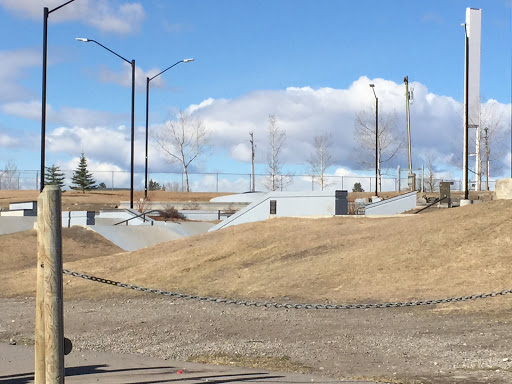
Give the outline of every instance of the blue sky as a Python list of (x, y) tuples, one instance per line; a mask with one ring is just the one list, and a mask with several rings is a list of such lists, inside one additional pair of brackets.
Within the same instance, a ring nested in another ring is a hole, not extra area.
[[(150, 128), (154, 132), (180, 109), (192, 111), (212, 132), (212, 153), (195, 167), (196, 171), (250, 173), (248, 132), (254, 131), (257, 144), (257, 171), (263, 173), (265, 168), (266, 127), (268, 114), (274, 114), (287, 135), (284, 161), (290, 170), (301, 174), (314, 135), (319, 132), (332, 132), (336, 162), (329, 173), (343, 175), (373, 173), (354, 160), (358, 152), (353, 140), (354, 114), (372, 105), (374, 99), (368, 84), (375, 83), (382, 112), (397, 113), (399, 130), (405, 129), (403, 78), (407, 74), (417, 96), (411, 108), (411, 126), (413, 145), (413, 164), (423, 164), (431, 158), (440, 177), (461, 178), (453, 159), (462, 153), (462, 114), (464, 63), (464, 24), (466, 7), (482, 8), (482, 52), (481, 101), (495, 100), (495, 109), (501, 120), (499, 141), (510, 143), (511, 57), (511, 0), (473, 1), (440, 0), (428, 1), (378, 1), (290, 0), (264, 1), (204, 0), (170, 1), (77, 0), (49, 16), (48, 79), (47, 165), (58, 164), (63, 169), (74, 169), (81, 151), (85, 152), (93, 170), (129, 170), (130, 70), (126, 63), (96, 45), (76, 42), (76, 36), (94, 39), (137, 64), (136, 125), (136, 188), (140, 187), (144, 161), (145, 79), (182, 59), (193, 57), (195, 62), (177, 65), (151, 84)], [(0, 166), (14, 159), (19, 169), (36, 170), (40, 167), (40, 117), (43, 7), (54, 8), (65, 1), (23, 0), (0, 0), (0, 31), (4, 37), (0, 53)], [(509, 174), (510, 148), (503, 145), (496, 153), (491, 174), (494, 178)], [(178, 170), (153, 146), (150, 153), (150, 173)], [(388, 167), (406, 166), (406, 156), (402, 153)]]

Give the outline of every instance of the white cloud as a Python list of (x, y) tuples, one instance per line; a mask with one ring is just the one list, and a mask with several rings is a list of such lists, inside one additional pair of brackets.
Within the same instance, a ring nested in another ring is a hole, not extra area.
[[(113, 187), (116, 188), (129, 188), (130, 180), (130, 173), (124, 169), (113, 163), (97, 161), (93, 159), (85, 152), (85, 156), (87, 160), (87, 169), (92, 173), (93, 177), (97, 184), (104, 183), (109, 188)], [(74, 156), (70, 161), (56, 163), (65, 174), (66, 179), (65, 182), (67, 186), (73, 185), (71, 180), (74, 169), (76, 170), (80, 161), (80, 156)]]
[[(402, 140), (406, 139), (406, 128), (404, 100), (404, 86), (388, 80), (361, 77), (347, 89), (319, 88), (320, 89), (290, 87), (285, 90), (256, 91), (234, 99), (208, 99), (199, 104), (189, 106), (188, 111), (204, 120), (205, 124), (212, 132), (213, 145), (229, 150), (233, 159), (240, 161), (250, 161), (242, 144), (247, 142), (248, 133), (253, 131), (257, 145), (256, 158), (258, 162), (265, 162), (266, 134), (268, 114), (276, 115), (278, 125), (286, 131), (287, 138), (283, 153), (283, 161), (289, 164), (303, 164), (311, 151), (314, 136), (324, 132), (332, 132), (333, 141), (332, 150), (336, 166), (352, 170), (363, 170), (360, 160), (362, 155), (354, 140), (354, 118), (356, 113), (373, 106), (376, 100), (368, 84), (374, 83), (379, 102), (379, 114), (397, 113), (397, 130), (403, 133)], [(415, 97), (411, 109), (411, 128), (413, 159), (413, 166), (420, 166), (422, 154), (434, 148), (442, 156), (440, 160), (444, 161), (462, 146), (461, 104), (450, 97), (434, 95), (421, 83), (411, 83), (415, 91)], [(398, 163), (407, 164), (406, 151), (395, 162), (386, 165), (395, 170)]]
[[(131, 88), (132, 84), (132, 69), (130, 64), (124, 62), (122, 71), (116, 72), (106, 67), (99, 68), (99, 81), (106, 83), (112, 83)], [(142, 70), (140, 67), (136, 66), (135, 71), (135, 83), (136, 91), (141, 92), (146, 92), (146, 77), (150, 78), (162, 71), (156, 68), (153, 68), (147, 71)], [(150, 86), (153, 88), (163, 88), (165, 85), (165, 78), (161, 76), (151, 80)]]
[[(119, 4), (111, 0), (78, 0), (58, 10), (50, 16), (53, 22), (61, 22), (80, 21), (87, 25), (94, 27), (103, 32), (110, 32), (122, 35), (126, 35), (137, 31), (145, 18), (145, 12), (142, 5), (138, 2)], [(0, 0), (0, 6), (21, 16), (33, 19), (38, 21), (42, 19), (43, 7), (48, 7), (50, 11), (63, 4), (63, 0)]]
[(251, 149), (248, 144), (244, 143), (240, 143), (236, 145), (234, 145), (231, 149), (231, 157), (235, 160), (243, 162), (250, 162), (251, 160), (251, 156), (252, 152)]
[[(103, 127), (86, 128), (80, 127), (66, 128), (68, 127), (60, 127), (47, 134), (47, 150), (56, 153), (66, 153), (73, 156), (83, 152), (90, 158), (98, 162), (106, 162), (119, 165), (125, 169), (129, 168), (130, 160), (130, 137), (129, 130), (116, 130)], [(141, 164), (142, 157), (138, 157)]]
[[(53, 123), (61, 125), (88, 127), (94, 127), (100, 125), (106, 125), (119, 123), (128, 120), (129, 116), (122, 114), (115, 114), (104, 111), (98, 111), (81, 108), (64, 107), (59, 110), (55, 110), (52, 106), (47, 104), (47, 121)], [(41, 117), (41, 101), (31, 101), (29, 102), (15, 102), (3, 104), (0, 109), (3, 113), (18, 117), (20, 117), (35, 121), (40, 121)]]
[(22, 50), (6, 51), (0, 51), (0, 82), (2, 85), (0, 88), (0, 102), (7, 102), (29, 97), (34, 96), (33, 92), (19, 83), (18, 80), (26, 75), (28, 69), (33, 67), (40, 66), (41, 58), (40, 52), (28, 49), (20, 49)]
[(0, 133), (0, 147), (9, 148), (17, 147), (21, 145), (21, 143), (20, 139), (6, 134)]

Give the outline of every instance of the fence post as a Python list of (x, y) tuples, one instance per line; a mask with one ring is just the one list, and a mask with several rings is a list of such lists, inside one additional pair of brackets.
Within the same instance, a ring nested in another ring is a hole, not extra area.
[(64, 343), (63, 320), (63, 292), (62, 259), (62, 228), (61, 205), (61, 192), (59, 187), (48, 185), (43, 189), (43, 219), (42, 238), (45, 252), (44, 273), (44, 285), (45, 289), (44, 300), (45, 345), (46, 375), (45, 374), (46, 384), (64, 384)]
[(38, 225), (37, 238), (37, 272), (36, 295), (36, 307), (35, 330), (35, 371), (34, 380), (35, 384), (45, 384), (45, 340), (44, 307), (44, 268), (45, 250), (42, 237), (44, 231), (43, 208), (43, 194), (41, 193), (37, 200), (37, 221)]
[(401, 190), (401, 169), (399, 164), (397, 167), (398, 184), (398, 192), (402, 191)]

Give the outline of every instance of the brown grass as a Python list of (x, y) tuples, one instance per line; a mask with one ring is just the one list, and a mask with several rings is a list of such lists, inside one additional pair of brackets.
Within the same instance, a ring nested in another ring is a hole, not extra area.
[[(111, 250), (95, 255), (91, 248), (100, 239), (65, 245), (63, 252), (79, 256), (65, 260), (65, 268), (139, 285), (196, 294), (283, 301), (326, 302), (360, 302), (399, 301), (458, 296), (512, 288), (512, 247), (512, 201), (492, 201), (465, 207), (439, 211), (407, 217), (371, 218), (280, 219), (229, 227), (220, 231), (174, 241), (127, 253)], [(11, 265), (6, 272), (6, 288), (0, 293), (2, 297), (34, 294), (35, 234), (0, 235), (3, 265)], [(136, 293), (66, 276), (65, 291), (67, 298), (103, 298), (112, 295), (132, 295)], [(32, 238), (29, 250), (27, 236)], [(2, 244), (13, 244), (9, 249)]]
[[(109, 208), (113, 208), (119, 205), (121, 201), (130, 201), (130, 190), (115, 191), (111, 191), (107, 190), (97, 190), (84, 193), (77, 191), (65, 191), (62, 195), (62, 204), (63, 210), (97, 210)], [(189, 201), (193, 202), (198, 201), (208, 201), (212, 198), (229, 194), (230, 193), (192, 193), (178, 192), (156, 191), (150, 191), (148, 194), (152, 201)], [(40, 191), (32, 190), (0, 190), (0, 208), (7, 209), (9, 204), (15, 202), (32, 201), (36, 201)], [(144, 191), (134, 191), (134, 202), (138, 202), (144, 195)]]

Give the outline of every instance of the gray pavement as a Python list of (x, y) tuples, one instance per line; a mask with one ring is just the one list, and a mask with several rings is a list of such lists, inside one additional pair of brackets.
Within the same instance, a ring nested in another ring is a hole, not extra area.
[[(270, 372), (259, 369), (244, 369), (235, 367), (181, 362), (157, 359), (134, 355), (126, 355), (87, 351), (74, 351), (65, 358), (66, 373), (65, 382), (74, 384), (83, 383), (125, 384), (136, 383), (142, 384), (177, 383), (197, 384), (202, 383), (330, 383), (341, 382), (339, 380), (313, 375), (276, 372)], [(24, 384), (33, 383), (34, 369), (34, 347), (20, 346), (13, 346), (0, 342), (0, 384)], [(346, 383), (374, 383), (366, 381), (342, 381)]]

